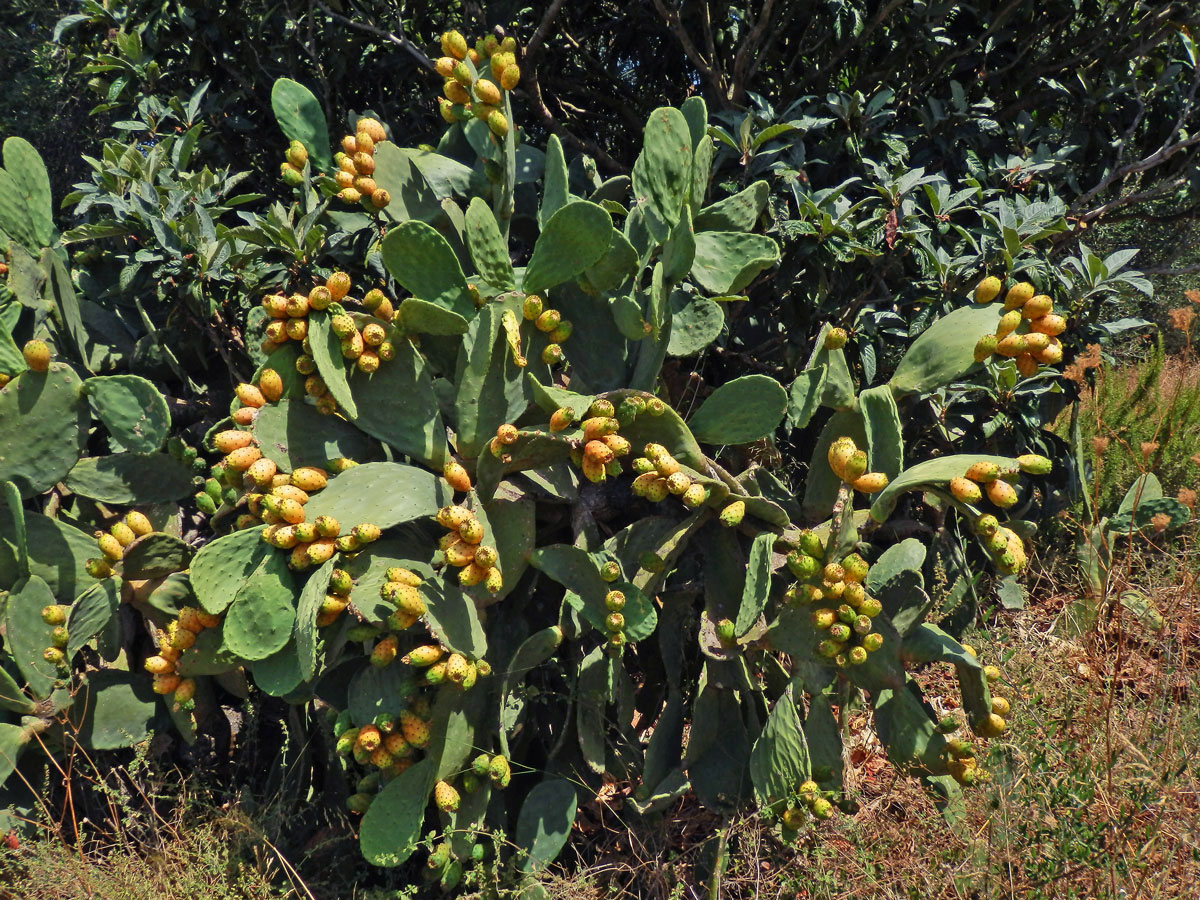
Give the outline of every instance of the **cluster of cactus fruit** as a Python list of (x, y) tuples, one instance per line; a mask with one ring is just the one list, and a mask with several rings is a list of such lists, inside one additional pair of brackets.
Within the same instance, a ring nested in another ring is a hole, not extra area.
[[(1063, 362), (1063, 349), (1059, 336), (1067, 329), (1066, 317), (1055, 313), (1052, 298), (1045, 294), (1037, 294), (1035, 286), (1028, 282), (1019, 282), (1008, 288), (1003, 301), (1005, 313), (1001, 316), (994, 332), (980, 337), (975, 347), (974, 359), (981, 363), (993, 357), (1014, 359), (1021, 375), (1029, 377), (1037, 373), (1039, 364), (1053, 366)], [(1003, 291), (1003, 283), (997, 276), (988, 276), (977, 285), (974, 294), (975, 303), (991, 304)]]
[[(97, 746), (120, 746), (170, 722), (190, 741), (219, 702), (222, 675), (240, 671), (261, 692), (323, 710), (367, 860), (395, 867), (426, 846), (425, 873), (448, 891), (481, 861), (477, 836), (504, 831), (526, 852), (499, 860), (518, 881), (553, 860), (569, 836), (582, 772), (629, 783), (629, 809), (651, 816), (690, 792), (722, 813), (751, 802), (778, 812), (785, 837), (845, 802), (841, 723), (857, 703), (869, 712), (890, 760), (928, 785), (951, 819), (961, 811), (961, 788), (981, 777), (960, 727), (987, 739), (1003, 733), (1009, 703), (989, 694), (990, 671), (931, 617), (947, 598), (988, 586), (978, 567), (951, 564), (912, 538), (889, 545), (877, 529), (903, 501), (915, 517), (933, 503), (975, 532), (1002, 577), (1026, 564), (1014, 477), (1049, 472), (1045, 457), (953, 454), (906, 462), (903, 419), (910, 404), (981, 370), (975, 343), (1002, 330), (996, 283), (939, 320), (911, 344), (888, 383), (857, 390), (845, 358), (846, 331), (826, 325), (801, 376), (789, 389), (764, 374), (737, 378), (706, 395), (684, 421), (661, 377), (665, 357), (699, 352), (718, 336), (700, 327), (776, 262), (779, 247), (761, 231), (765, 183), (707, 204), (713, 149), (702, 99), (653, 112), (633, 174), (603, 182), (573, 175), (556, 137), (546, 145), (541, 196), (515, 192), (517, 140), (507, 93), (520, 77), (513, 40), (487, 37), (471, 49), (458, 32), (446, 32), (441, 60), (451, 133), (476, 137), (466, 162), (419, 151), (445, 169), (477, 167), (488, 189), (468, 197), (479, 179), (453, 179), (436, 223), (337, 213), (357, 229), (338, 247), (371, 246), (362, 265), (380, 284), (355, 302), (347, 264), (306, 263), (307, 295), (284, 288), (266, 295), (265, 361), (204, 438), (215, 464), (169, 435), (167, 405), (152, 384), (135, 376), (80, 376), (36, 340), (5, 357), (0, 413), (37, 393), (55, 427), (36, 433), (37, 455), (0, 433), (0, 589), (6, 591), (4, 654), (26, 681), (23, 716), (65, 683), (149, 700), (91, 705), (111, 720)], [(373, 206), (385, 180), (396, 211), (434, 189), (415, 167), (388, 169), (399, 154), (375, 119), (360, 119), (335, 161), (342, 198)], [(277, 115), (290, 143), (284, 176), (295, 189), (332, 194), (307, 173), (331, 152), (312, 137), (329, 133), (318, 101), (291, 81)], [(819, 422), (803, 490), (727, 449), (771, 438), (786, 414), (795, 429)], [(108, 654), (120, 601), (133, 605), (158, 648), (128, 672), (90, 671), (74, 657), (87, 643)], [(940, 720), (911, 671), (940, 661), (955, 666), (963, 716)], [(34, 499), (60, 484), (91, 505), (75, 510), (98, 534), (33, 510)], [(1053, 313), (1029, 293), (1008, 333), (1045, 334)], [(538, 239), (518, 266), (507, 233), (515, 214), (537, 225)], [(181, 541), (179, 506), (191, 494), (203, 516), (204, 540)], [(119, 451), (87, 457), (93, 413)], [(8, 739), (29, 743), (29, 728), (0, 721), (0, 750)], [(563, 354), (575, 324), (589, 336)], [(422, 840), (433, 817), (444, 840)]]
[(476, 41), (475, 47), (469, 47), (466, 39), (459, 31), (449, 30), (440, 37), (443, 56), (435, 61), (435, 72), (443, 78), (443, 97), (438, 98), (441, 115), (448, 124), (476, 119), (486, 124), (491, 133), (501, 140), (508, 135), (509, 121), (502, 106), (506, 92), (513, 91), (521, 78), (516, 56), (517, 44), (514, 38), (489, 35)]

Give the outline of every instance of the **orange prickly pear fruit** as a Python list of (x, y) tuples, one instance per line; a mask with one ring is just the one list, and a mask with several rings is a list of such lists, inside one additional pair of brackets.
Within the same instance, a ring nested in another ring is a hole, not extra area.
[(143, 664), (146, 671), (153, 675), (164, 675), (173, 672), (175, 667), (174, 663), (160, 656), (153, 656), (146, 659)]
[(996, 349), (996, 354), (1008, 358), (1014, 358), (1026, 352), (1026, 346), (1024, 334), (1010, 333), (1001, 339), (998, 343)]
[(889, 480), (886, 474), (879, 472), (863, 474), (852, 483), (852, 487), (856, 490), (863, 493), (875, 493), (887, 486)]
[(448, 783), (444, 781), (438, 781), (435, 785), (433, 794), (435, 802), (439, 809), (445, 812), (453, 812), (458, 809), (460, 801), (460, 796), (457, 790)]
[(154, 675), (152, 687), (154, 692), (161, 695), (173, 693), (179, 685), (182, 679), (178, 675), (171, 673)]
[(275, 475), (277, 467), (275, 462), (265, 457), (262, 457), (253, 463), (247, 468), (246, 473), (257, 485), (262, 486), (269, 484)]
[(1030, 298), (1021, 308), (1021, 315), (1026, 319), (1031, 320), (1038, 319), (1051, 313), (1053, 308), (1053, 300), (1047, 295), (1042, 294)]
[(351, 287), (351, 280), (348, 274), (339, 271), (330, 275), (326, 282), (326, 286), (329, 290), (333, 301), (339, 301), (347, 295)]
[(445, 80), (443, 86), (443, 92), (445, 96), (452, 104), (465, 106), (471, 103), (471, 99), (469, 93), (463, 85), (453, 78)]
[(1042, 333), (1052, 337), (1059, 335), (1066, 329), (1066, 320), (1063, 316), (1055, 314), (1049, 314), (1030, 320), (1030, 330)]
[(1027, 282), (1020, 282), (1009, 289), (1005, 296), (1004, 304), (1006, 310), (1010, 310), (1019, 309), (1035, 295), (1035, 289), (1033, 285)]
[(254, 407), (244, 406), (236, 410), (232, 417), (235, 423), (239, 425), (249, 425), (253, 423), (258, 413), (258, 409)]
[(390, 202), (390, 194), (386, 189), (378, 188), (370, 194), (371, 205), (378, 209), (382, 209), (388, 206)]
[(982, 491), (974, 481), (964, 477), (957, 477), (951, 479), (949, 483), (950, 490), (954, 497), (961, 502), (969, 503), (973, 503), (982, 499)]
[(291, 473), (291, 484), (304, 491), (310, 493), (323, 489), (327, 483), (327, 477), (324, 471), (315, 467), (301, 467)]
[(1036, 375), (1039, 369), (1038, 361), (1030, 353), (1023, 353), (1017, 356), (1016, 361), (1017, 369), (1020, 375), (1027, 378)]
[(1026, 352), (1035, 357), (1048, 347), (1052, 339), (1049, 336), (1039, 332), (1030, 332), (1024, 335), (1025, 341)]
[(439, 524), (445, 527), (456, 531), (466, 522), (473, 517), (473, 513), (464, 506), (445, 506), (440, 509), (436, 517)]
[(452, 459), (445, 463), (443, 470), (443, 475), (445, 479), (455, 491), (464, 492), (470, 491), (472, 485), (470, 477), (466, 469), (458, 462)]
[(1063, 352), (1062, 347), (1057, 338), (1051, 337), (1048, 345), (1042, 350), (1034, 354), (1038, 361), (1046, 365), (1056, 365), (1062, 362), (1063, 356)]
[(975, 288), (974, 299), (976, 303), (984, 304), (992, 302), (999, 293), (1002, 288), (1002, 283), (1000, 279), (994, 276), (989, 276), (981, 281)]
[(972, 481), (981, 482), (989, 482), (998, 478), (1000, 473), (999, 467), (996, 463), (988, 461), (979, 461), (970, 466), (964, 476)]
[(501, 93), (499, 87), (493, 82), (483, 79), (479, 79), (475, 81), (473, 86), (475, 94), (479, 101), (485, 104), (496, 106), (501, 102)]
[(451, 78), (457, 65), (459, 64), (459, 60), (453, 57), (447, 55), (437, 59), (435, 63), (435, 72), (444, 79)]
[(520, 77), (520, 68), (514, 63), (510, 63), (504, 67), (500, 75), (500, 86), (506, 90), (511, 90), (515, 88), (519, 81)]
[(266, 403), (265, 399), (262, 393), (257, 386), (246, 383), (241, 383), (235, 389), (235, 393), (239, 401), (245, 406), (260, 408)]
[(322, 565), (332, 557), (336, 549), (334, 540), (330, 538), (318, 538), (308, 544), (306, 552), (307, 557), (310, 564), (316, 566)]
[(361, 175), (354, 181), (354, 187), (361, 195), (369, 197), (379, 187), (373, 179), (366, 175)]
[(373, 351), (364, 349), (358, 356), (356, 361), (356, 365), (359, 370), (366, 374), (371, 374), (379, 370), (380, 363), (380, 359), (377, 353)]
[(1005, 508), (1011, 507), (1017, 503), (1018, 497), (1015, 487), (1003, 480), (998, 478), (987, 483), (985, 488), (989, 500), (998, 507)]

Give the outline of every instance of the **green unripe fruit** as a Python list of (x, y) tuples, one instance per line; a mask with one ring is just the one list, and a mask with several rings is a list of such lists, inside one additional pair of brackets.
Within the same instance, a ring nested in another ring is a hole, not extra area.
[(606, 609), (610, 612), (621, 612), (625, 606), (626, 598), (623, 592), (618, 590), (614, 590), (607, 593), (604, 600)]
[(994, 333), (982, 337), (977, 341), (973, 353), (973, 358), (976, 363), (981, 363), (985, 361), (995, 354), (997, 345), (999, 340)]
[(946, 742), (947, 750), (955, 759), (972, 758), (975, 756), (975, 749), (968, 741), (961, 739), (953, 739)]
[(806, 554), (818, 560), (822, 559), (825, 554), (825, 548), (822, 541), (816, 533), (810, 530), (805, 530), (800, 533), (798, 541), (800, 549)]
[(610, 632), (620, 632), (624, 630), (625, 625), (625, 621), (622, 613), (618, 612), (612, 612), (607, 616), (605, 621), (606, 627)]
[(819, 797), (812, 803), (811, 811), (815, 817), (821, 820), (827, 820), (832, 816), (833, 808), (831, 803), (824, 798)]
[(745, 505), (744, 501), (738, 500), (727, 505), (721, 512), (719, 516), (721, 524), (727, 527), (735, 527), (740, 524), (743, 519), (745, 511)]
[(817, 651), (819, 655), (827, 659), (834, 659), (841, 651), (843, 645), (838, 642), (831, 639), (821, 640), (817, 647)]
[(561, 363), (565, 357), (560, 345), (556, 343), (550, 343), (543, 350), (540, 357), (543, 364), (548, 365), (555, 365)]
[(882, 612), (882, 604), (877, 598), (871, 597), (867, 597), (860, 604), (858, 608), (859, 613), (868, 617), (873, 618)]
[(961, 726), (959, 721), (954, 716), (948, 715), (941, 718), (937, 724), (937, 730), (943, 734), (951, 734), (957, 731)]
[(650, 550), (640, 556), (639, 563), (641, 568), (652, 573), (659, 573), (663, 571), (665, 567), (665, 560)]
[(729, 646), (735, 643), (736, 634), (734, 622), (727, 618), (718, 621), (715, 627), (717, 638), (723, 646)]
[(58, 647), (47, 647), (43, 653), (43, 660), (57, 667), (65, 667), (66, 663), (66, 657), (62, 649)]
[(601, 566), (600, 573), (602, 580), (610, 583), (617, 580), (621, 575), (621, 571), (619, 563), (610, 560)]
[(875, 652), (883, 646), (883, 636), (878, 633), (870, 633), (862, 637), (861, 646), (868, 652)]
[(431, 869), (441, 870), (449, 863), (451, 850), (447, 843), (441, 843), (434, 848), (431, 852), (427, 860), (427, 866)]
[(1017, 457), (1016, 461), (1021, 471), (1028, 474), (1043, 475), (1050, 473), (1053, 467), (1052, 461), (1046, 457), (1034, 454), (1027, 454)]
[(833, 610), (823, 608), (814, 611), (811, 615), (810, 619), (814, 629), (821, 630), (829, 629), (837, 620), (837, 613)]
[(108, 560), (99, 558), (90, 558), (85, 561), (85, 570), (89, 576), (99, 579), (110, 577), (114, 572)]
[(488, 777), (492, 760), (490, 755), (483, 753), (473, 759), (471, 765), (472, 772), (479, 777)]
[(498, 788), (503, 789), (507, 787), (511, 779), (511, 769), (508, 760), (504, 757), (499, 755), (494, 757), (489, 765), (488, 771), (488, 775), (494, 786)]
[(989, 537), (995, 534), (999, 527), (999, 523), (996, 517), (990, 514), (985, 514), (978, 519), (975, 524), (975, 529), (978, 534), (985, 537)]
[(849, 640), (852, 633), (850, 627), (840, 622), (836, 622), (829, 626), (829, 634), (832, 639), (840, 643), (844, 643)]
[(867, 661), (868, 653), (864, 647), (860, 646), (855, 646), (850, 649), (847, 655), (848, 662), (852, 665), (862, 665)]
[(509, 130), (509, 124), (507, 119), (501, 111), (497, 110), (492, 110), (487, 117), (487, 124), (490, 131), (498, 137), (503, 138), (506, 136)]

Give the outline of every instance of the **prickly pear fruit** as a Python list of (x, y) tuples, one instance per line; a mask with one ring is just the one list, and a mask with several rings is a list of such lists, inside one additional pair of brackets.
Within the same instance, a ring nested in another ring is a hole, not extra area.
[(1021, 308), (1034, 296), (1035, 290), (1034, 286), (1027, 282), (1020, 282), (1009, 289), (1005, 296), (1004, 304), (1006, 310), (1012, 310)]
[(458, 462), (454, 460), (448, 460), (443, 467), (443, 475), (445, 479), (455, 491), (462, 492), (468, 492), (471, 488), (471, 479), (466, 469)]
[(846, 466), (857, 450), (853, 440), (848, 437), (840, 437), (831, 444), (827, 454), (827, 458), (830, 466), (835, 475), (845, 480)]
[(1026, 343), (1024, 335), (1014, 333), (1010, 333), (1005, 336), (997, 343), (996, 350), (997, 355), (1007, 358), (1015, 358), (1026, 351)]
[(520, 78), (520, 71), (518, 66), (514, 63), (510, 63), (503, 68), (500, 77), (500, 86), (506, 90), (513, 90), (519, 82)]
[(487, 123), (489, 130), (499, 138), (503, 138), (508, 134), (509, 128), (508, 120), (500, 110), (496, 109), (491, 111), (487, 117)]
[(974, 349), (973, 358), (976, 363), (981, 363), (985, 361), (995, 353), (998, 342), (998, 339), (995, 334), (983, 336), (978, 340)]
[(950, 490), (954, 497), (961, 502), (968, 503), (978, 502), (982, 497), (982, 492), (978, 485), (973, 481), (964, 477), (957, 477), (951, 479), (949, 483)]
[(995, 276), (989, 276), (984, 279), (976, 286), (974, 294), (974, 299), (976, 303), (984, 304), (992, 302), (999, 293), (1002, 287), (1002, 283), (1000, 279)]
[(1012, 485), (1000, 478), (987, 483), (985, 488), (989, 500), (998, 507), (1006, 509), (1011, 507), (1017, 503), (1018, 497), (1016, 490)]
[(262, 393), (258, 387), (254, 385), (246, 383), (240, 383), (235, 389), (235, 394), (238, 400), (245, 406), (260, 408), (266, 403), (265, 399)]
[(745, 501), (737, 500), (724, 507), (719, 516), (721, 524), (727, 527), (735, 527), (740, 524), (744, 516), (745, 510)]
[(875, 493), (887, 486), (889, 480), (886, 474), (879, 472), (863, 474), (852, 483), (852, 487), (857, 491), (864, 493)]
[(24, 346), (22, 352), (29, 369), (35, 372), (46, 372), (50, 366), (51, 356), (49, 346), (42, 340), (29, 340)]
[(114, 561), (118, 561), (123, 557), (124, 549), (118, 540), (113, 535), (97, 532), (96, 536), (99, 548), (103, 555), (109, 560)]
[(1053, 464), (1051, 460), (1043, 456), (1035, 454), (1025, 454), (1018, 457), (1016, 461), (1022, 472), (1029, 474), (1042, 475), (1048, 474), (1053, 469)]
[(736, 639), (735, 626), (734, 622), (727, 618), (723, 618), (716, 623), (715, 630), (718, 640), (722, 645), (727, 647), (733, 645)]
[(438, 645), (431, 644), (417, 647), (407, 653), (402, 659), (405, 664), (420, 668), (430, 666), (439, 660), (445, 651)]
[(506, 788), (510, 782), (511, 778), (511, 768), (508, 760), (503, 756), (498, 755), (492, 758), (488, 768), (488, 775), (494, 786), (500, 789)]
[(830, 351), (840, 349), (845, 346), (848, 337), (846, 331), (838, 327), (828, 329), (825, 336), (824, 345), (825, 349)]
[(1031, 297), (1022, 307), (1020, 311), (1023, 318), (1030, 320), (1040, 319), (1051, 314), (1053, 307), (1053, 300), (1048, 296), (1043, 294)]

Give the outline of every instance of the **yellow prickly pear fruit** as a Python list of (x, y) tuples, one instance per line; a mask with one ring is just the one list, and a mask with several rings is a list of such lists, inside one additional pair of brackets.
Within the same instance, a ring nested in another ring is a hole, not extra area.
[(50, 366), (51, 354), (49, 346), (42, 340), (29, 340), (24, 346), (22, 351), (24, 359), (30, 370), (37, 372), (46, 372)]
[(457, 59), (451, 56), (444, 56), (437, 59), (435, 63), (435, 72), (444, 79), (452, 78), (455, 69), (459, 62)]
[(308, 544), (306, 552), (307, 557), (310, 564), (316, 566), (322, 565), (332, 557), (336, 549), (334, 540), (330, 538), (319, 538)]
[(430, 666), (439, 660), (443, 655), (444, 651), (439, 645), (431, 644), (417, 647), (413, 649), (401, 659), (403, 663), (419, 668)]
[(462, 60), (466, 58), (468, 50), (468, 45), (463, 35), (456, 30), (448, 30), (441, 35), (441, 45), (442, 51), (445, 56), (452, 57), (457, 60)]
[(500, 75), (500, 85), (505, 90), (514, 90), (520, 79), (520, 70), (516, 63), (510, 63), (504, 67)]
[(976, 733), (983, 737), (993, 738), (1002, 735), (1007, 729), (1007, 723), (1003, 717), (993, 712), (988, 715), (979, 725), (976, 729)]
[(115, 561), (122, 560), (124, 549), (118, 540), (113, 535), (97, 532), (96, 536), (99, 549), (108, 560)]
[(570, 409), (564, 408), (560, 408), (553, 413), (550, 419), (549, 426), (551, 432), (558, 432), (566, 429), (573, 423), (574, 415)]
[(381, 529), (376, 525), (372, 523), (361, 523), (354, 526), (352, 530), (354, 536), (360, 544), (364, 544), (371, 543), (379, 539), (381, 535)]
[(1043, 456), (1035, 454), (1025, 454), (1017, 457), (1016, 461), (1021, 471), (1028, 474), (1043, 475), (1047, 474), (1052, 471), (1053, 465), (1051, 460)]
[(828, 330), (825, 335), (824, 346), (826, 350), (835, 350), (843, 348), (847, 341), (847, 334), (844, 329), (835, 327)]
[(458, 462), (452, 459), (444, 463), (443, 476), (454, 490), (460, 492), (466, 492), (471, 490), (472, 483), (468, 471)]
[(439, 781), (435, 784), (433, 795), (435, 803), (442, 812), (454, 812), (459, 808), (460, 798), (458, 791), (445, 781)]
[(173, 672), (175, 667), (174, 663), (160, 656), (153, 656), (146, 659), (143, 664), (146, 671), (153, 675), (164, 675)]
[(354, 188), (345, 188), (337, 194), (338, 198), (349, 205), (356, 205), (361, 202), (362, 197), (359, 191)]
[(998, 340), (995, 334), (982, 336), (976, 344), (973, 355), (976, 363), (981, 363), (985, 361), (995, 353), (998, 342)]
[(537, 321), (543, 312), (543, 300), (537, 295), (529, 295), (524, 298), (522, 305), (522, 310), (523, 318), (529, 321)]
[(303, 341), (307, 336), (308, 328), (308, 323), (306, 318), (293, 318), (285, 321), (284, 325), (285, 333), (288, 339), (299, 341)]
[(857, 491), (864, 493), (875, 493), (882, 490), (887, 486), (889, 479), (885, 473), (877, 472), (862, 475), (852, 483), (852, 487)]
[(346, 157), (339, 161), (339, 165), (345, 166), (348, 161), (351, 166), (353, 165), (351, 157), (357, 152), (357, 147), (356, 140), (354, 135), (345, 135), (342, 140), (342, 148)]
[(286, 157), (289, 162), (298, 169), (302, 169), (308, 158), (308, 153), (303, 143), (297, 140), (292, 140), (286, 152)]
[(455, 539), (443, 549), (443, 559), (448, 565), (459, 568), (468, 566), (474, 563), (475, 546), (459, 539)]
[(487, 546), (478, 546), (475, 553), (474, 562), (483, 569), (488, 569), (494, 567), (498, 561), (498, 552), (495, 547)]
[(101, 558), (90, 558), (85, 561), (85, 570), (89, 576), (99, 579), (110, 577), (113, 573), (109, 559)]
[(352, 188), (354, 184), (355, 174), (344, 170), (339, 169), (334, 175), (334, 179), (340, 189)]
[(466, 88), (456, 80), (452, 78), (445, 80), (443, 87), (443, 92), (445, 96), (452, 104), (466, 106), (472, 101)]
[(994, 276), (989, 276), (981, 281), (975, 288), (974, 299), (976, 303), (984, 304), (992, 302), (999, 293), (1002, 288), (1002, 283), (1000, 279)]
[(465, 657), (458, 653), (454, 653), (448, 656), (446, 674), (447, 678), (453, 682), (461, 685), (467, 676), (469, 665)]
[(846, 465), (857, 449), (853, 440), (848, 437), (840, 437), (833, 442), (828, 450), (827, 457), (830, 466), (835, 475), (845, 480)]
[(136, 536), (143, 536), (152, 532), (153, 527), (149, 519), (142, 513), (136, 510), (128, 512), (124, 518), (125, 524), (131, 529)]
[(372, 206), (378, 209), (386, 208), (390, 202), (390, 194), (386, 189), (378, 188), (370, 194), (370, 199)]
[(232, 417), (235, 423), (239, 425), (248, 425), (252, 424), (256, 417), (258, 412), (257, 408), (245, 406), (240, 408), (235, 411)]
[(681, 496), (681, 500), (689, 509), (696, 509), (706, 501), (707, 497), (707, 490), (702, 484), (692, 483)]
[(1002, 339), (1007, 335), (1013, 332), (1020, 325), (1021, 319), (1021, 314), (1019, 310), (1012, 310), (1002, 315), (997, 325), (996, 336), (998, 339)]
[(493, 106), (498, 105), (501, 101), (501, 93), (499, 87), (493, 82), (483, 79), (479, 79), (475, 81), (473, 86), (475, 95), (480, 102)]
[(991, 700), (991, 711), (998, 716), (1003, 717), (1008, 716), (1011, 710), (1009, 701), (1005, 698), (993, 696)]
[(265, 457), (261, 457), (249, 466), (246, 471), (246, 475), (261, 487), (269, 484), (277, 473), (277, 467), (274, 461)]
[(312, 493), (323, 489), (327, 483), (327, 477), (324, 471), (315, 467), (301, 467), (291, 473), (291, 484), (305, 492)]
[(439, 113), (443, 119), (448, 124), (454, 124), (458, 119), (455, 113), (454, 105), (451, 101), (444, 97), (438, 96), (437, 100), (439, 108)]
[(269, 368), (264, 368), (260, 374), (258, 382), (258, 387), (265, 400), (272, 403), (276, 402), (281, 398), (284, 386), (280, 375), (276, 370)]
[(370, 655), (370, 662), (373, 666), (382, 667), (391, 664), (398, 654), (398, 641), (394, 635), (387, 635), (375, 644)]
[(494, 786), (500, 789), (506, 788), (510, 782), (511, 778), (511, 768), (507, 759), (503, 756), (497, 755), (490, 761), (488, 769), (488, 775)]
[(308, 545), (304, 543), (297, 543), (290, 553), (288, 563), (289, 567), (297, 571), (303, 571), (310, 567), (311, 563), (308, 556)]
[(1030, 332), (1024, 335), (1026, 352), (1036, 358), (1043, 351), (1050, 345), (1052, 339), (1047, 335), (1037, 332)]
[(409, 569), (402, 567), (391, 567), (386, 570), (385, 578), (389, 581), (394, 582), (413, 587), (418, 587), (422, 584), (422, 580), (421, 576)]
[(355, 162), (355, 166), (363, 174), (369, 174), (359, 167), (360, 154), (365, 154), (370, 157), (374, 152), (374, 142), (370, 135), (362, 131), (356, 132), (355, 141), (356, 150), (353, 156)]
[(1006, 358), (1014, 358), (1026, 352), (1025, 336), (1014, 333), (1010, 333), (1004, 337), (997, 343), (996, 352), (997, 354)]
[(326, 286), (329, 290), (333, 301), (339, 301), (347, 295), (351, 287), (351, 281), (350, 277), (347, 273), (338, 271), (330, 275), (326, 282)]
[(1053, 300), (1047, 295), (1043, 294), (1031, 297), (1022, 307), (1021, 312), (1023, 318), (1030, 320), (1038, 319), (1051, 313), (1053, 309)]
[(354, 162), (358, 175), (355, 179), (353, 186), (364, 194), (369, 194), (374, 188), (368, 190), (358, 182), (372, 175), (375, 169), (375, 161), (372, 155), (368, 152), (360, 150), (353, 157)]
[(466, 522), (473, 517), (473, 513), (465, 507), (452, 505), (441, 508), (437, 514), (436, 518), (439, 524), (449, 529), (456, 531)]
[(370, 177), (365, 175), (361, 175), (355, 179), (354, 187), (361, 195), (369, 197), (378, 189), (376, 182)]
[(724, 507), (719, 516), (721, 524), (727, 527), (735, 527), (740, 524), (744, 516), (745, 510), (745, 501), (737, 500)]
[(493, 567), (488, 569), (484, 581), (484, 587), (490, 593), (494, 594), (499, 592), (503, 586), (503, 577), (500, 569)]
[(1035, 289), (1033, 285), (1027, 282), (1020, 282), (1009, 289), (1005, 295), (1004, 304), (1006, 310), (1020, 309), (1028, 301), (1035, 295)]
[(951, 479), (949, 483), (950, 490), (954, 497), (961, 502), (970, 503), (977, 502), (982, 499), (982, 492), (978, 485), (973, 481), (964, 477), (957, 477)]
[(489, 130), (499, 138), (503, 138), (508, 134), (509, 126), (508, 120), (500, 110), (493, 110), (488, 115), (486, 120)]
[(372, 374), (378, 370), (380, 365), (380, 360), (378, 354), (371, 350), (363, 350), (359, 354), (356, 360), (356, 367), (365, 374)]
[(970, 466), (966, 472), (965, 477), (976, 482), (989, 482), (998, 478), (1000, 473), (999, 468), (996, 463), (988, 461), (979, 461)]
[(1015, 487), (1003, 480), (998, 478), (987, 483), (985, 489), (989, 500), (995, 505), (1001, 508), (1009, 508), (1015, 505), (1019, 499)]
[(265, 399), (261, 391), (257, 386), (246, 383), (241, 383), (235, 389), (235, 393), (239, 401), (244, 406), (260, 408), (266, 403)]
[(182, 679), (178, 675), (171, 673), (166, 674), (158, 674), (154, 676), (152, 684), (153, 691), (158, 694), (163, 695), (173, 693), (179, 685)]
[(123, 548), (127, 547), (135, 541), (137, 536), (130, 527), (123, 522), (116, 522), (110, 528), (110, 534), (117, 539)]
[(592, 483), (602, 483), (607, 478), (606, 468), (605, 464), (592, 458), (584, 457), (581, 462), (581, 469), (585, 477)]
[(842, 476), (843, 481), (850, 483), (854, 482), (865, 473), (868, 465), (868, 458), (866, 452), (862, 450), (855, 450), (845, 464)]
[(1063, 316), (1055, 314), (1047, 314), (1030, 321), (1030, 330), (1045, 334), (1049, 336), (1054, 337), (1062, 333), (1066, 328), (1066, 320)]

